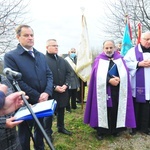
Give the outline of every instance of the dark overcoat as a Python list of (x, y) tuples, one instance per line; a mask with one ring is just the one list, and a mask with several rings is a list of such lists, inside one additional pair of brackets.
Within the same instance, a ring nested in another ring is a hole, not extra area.
[(19, 43), (17, 47), (17, 48), (5, 54), (4, 59), (4, 65), (5, 69), (6, 67), (10, 68), (15, 71), (19, 72), (22, 74), (22, 78), (21, 79), (17, 79), (19, 85), (21, 89), (22, 90), (26, 92), (26, 93), (29, 97), (29, 103), (33, 104), (37, 103), (41, 93), (45, 92), (49, 94), (50, 96), (52, 95), (53, 85), (53, 78), (52, 73), (49, 68), (46, 61), (45, 56), (45, 55), (35, 49), (33, 49), (35, 57), (34, 59)]
[[(61, 86), (65, 84), (66, 85), (68, 86), (68, 84), (70, 81), (70, 67), (67, 61), (63, 58), (57, 55), (57, 60), (54, 55), (55, 54), (52, 54), (46, 53), (46, 56), (47, 62), (53, 75), (53, 84), (55, 88), (57, 85)], [(52, 96), (57, 102), (57, 107), (65, 107), (67, 106), (69, 97), (68, 92), (68, 87), (67, 90), (63, 93), (59, 93), (54, 90), (53, 92), (53, 96)]]

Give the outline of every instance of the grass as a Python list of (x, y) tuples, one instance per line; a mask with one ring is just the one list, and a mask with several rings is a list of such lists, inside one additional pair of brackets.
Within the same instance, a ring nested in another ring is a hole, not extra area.
[[(98, 141), (95, 136), (96, 136), (96, 132), (94, 129), (83, 123), (83, 119), (84, 113), (85, 103), (83, 108), (82, 110), (81, 104), (78, 104), (78, 108), (76, 110), (72, 110), (72, 112), (70, 113), (66, 112), (65, 115), (65, 127), (69, 130), (73, 132), (72, 136), (65, 135), (57, 132), (56, 123), (56, 117), (54, 117), (53, 126), (53, 136), (54, 138), (53, 145), (55, 149), (56, 150), (92, 150), (107, 149), (106, 146), (108, 141), (110, 143), (114, 141), (114, 139), (113, 137), (109, 137), (102, 141)], [(49, 150), (50, 149), (46, 144), (46, 146), (45, 150)]]
[[(72, 111), (71, 113), (65, 112), (65, 128), (73, 132), (72, 136), (65, 135), (57, 132), (56, 121), (56, 116), (54, 117), (53, 124), (53, 136), (54, 140), (52, 144), (55, 149), (56, 150), (146, 150), (150, 149), (149, 143), (150, 141), (149, 137), (141, 134), (136, 134), (138, 135), (131, 137), (128, 133), (128, 132), (123, 133), (121, 137), (116, 137), (116, 138), (112, 136), (105, 137), (104, 140), (100, 141), (96, 139), (96, 132), (94, 129), (83, 123), (84, 111), (86, 105), (84, 102), (83, 108), (82, 110), (81, 104), (77, 104), (78, 109)], [(45, 141), (45, 150), (50, 150), (49, 146), (48, 146)], [(33, 144), (30, 145), (33, 147)], [(33, 150), (33, 148), (30, 149)]]
[[(84, 112), (85, 106), (86, 105), (84, 102), (83, 106), (83, 108), (81, 104), (77, 104), (78, 109), (72, 111), (71, 113), (65, 112), (65, 128), (72, 132), (73, 133), (72, 136), (65, 135), (57, 132), (56, 121), (56, 116), (54, 116), (53, 125), (52, 130), (53, 128), (53, 135), (52, 135), (54, 139), (53, 143), (52, 143), (55, 150), (96, 150), (103, 149), (107, 150), (106, 145), (109, 143), (113, 142), (113, 138), (111, 137), (110, 137), (107, 139), (102, 141), (98, 141), (95, 136), (96, 136), (96, 132), (94, 129), (83, 123)], [(48, 146), (45, 141), (45, 150), (50, 150), (49, 146)], [(85, 89), (85, 95), (87, 95), (87, 89)], [(33, 144), (31, 140), (31, 147), (33, 147)], [(33, 148), (31, 149), (33, 150)]]
[[(108, 136), (103, 139), (105, 140), (100, 141), (96, 139), (96, 132), (94, 129), (83, 123), (83, 118), (84, 114), (85, 104), (84, 105), (83, 110), (80, 104), (77, 104), (78, 108), (76, 110), (72, 110), (72, 112), (71, 113), (65, 112), (65, 128), (73, 132), (72, 136), (65, 135), (57, 132), (56, 121), (56, 117), (54, 117), (53, 126), (53, 134), (54, 140), (52, 144), (55, 149), (56, 150), (149, 150), (150, 148), (149, 143), (150, 141), (149, 136), (147, 136), (140, 134), (140, 133), (135, 136), (130, 136), (128, 132), (125, 132), (119, 137)], [(48, 146), (45, 141), (45, 150), (50, 150), (49, 146)]]
[[(72, 136), (65, 135), (57, 132), (56, 121), (56, 116), (54, 116), (53, 125), (52, 130), (53, 128), (53, 135), (52, 135), (54, 139), (53, 143), (52, 143), (55, 150), (110, 150), (111, 146), (111, 144), (115, 144), (117, 140), (118, 139), (111, 136), (106, 137), (104, 140), (100, 141), (96, 139), (96, 131), (92, 128), (88, 126), (89, 125), (83, 123), (84, 112), (86, 104), (84, 102), (83, 106), (83, 108), (81, 104), (77, 104), (78, 109), (72, 111), (71, 113), (65, 112), (65, 128), (72, 132), (73, 132)], [(114, 150), (126, 150), (120, 146), (117, 146)], [(46, 142), (45, 143), (45, 150), (50, 150), (50, 149)], [(85, 95), (87, 95), (87, 88), (85, 91)], [(127, 137), (123, 137), (128, 140), (128, 134)], [(33, 147), (33, 144), (30, 145)]]
[[(95, 147), (99, 147), (101, 144), (100, 142), (95, 139), (95, 130), (91, 128), (83, 123), (84, 109), (81, 108), (81, 105), (78, 105), (78, 109), (74, 110), (73, 109), (71, 113), (66, 112), (65, 115), (65, 127), (69, 130), (73, 132), (72, 136), (68, 136), (57, 132), (56, 123), (56, 118), (54, 118), (53, 125), (53, 129), (54, 133), (53, 134), (54, 140), (53, 145), (56, 150), (89, 150), (87, 149), (93, 150), (91, 149), (96, 150)], [(50, 149), (47, 146), (46, 150)], [(93, 147), (95, 148), (92, 148)]]

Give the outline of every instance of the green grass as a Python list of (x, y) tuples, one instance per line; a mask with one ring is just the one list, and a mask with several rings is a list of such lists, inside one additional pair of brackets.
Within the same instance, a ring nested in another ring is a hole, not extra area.
[[(95, 136), (96, 136), (96, 132), (94, 129), (83, 123), (84, 110), (85, 104), (84, 105), (83, 110), (80, 104), (78, 104), (78, 108), (76, 110), (72, 110), (72, 112), (70, 113), (66, 112), (65, 115), (65, 128), (73, 132), (72, 136), (65, 135), (57, 132), (56, 123), (56, 118), (54, 118), (53, 125), (53, 132), (54, 130), (53, 136), (54, 138), (53, 145), (56, 150), (94, 150), (105, 149), (108, 141), (111, 143), (114, 139), (111, 137), (105, 139), (107, 140), (99, 141), (97, 140)], [(50, 149), (46, 144), (46, 146), (45, 150), (49, 150)]]
[[(78, 108), (76, 110), (72, 110), (72, 112), (71, 113), (65, 112), (65, 127), (72, 132), (73, 132), (72, 136), (65, 135), (57, 132), (56, 121), (56, 116), (54, 117), (53, 124), (53, 128), (52, 126), (53, 131), (53, 135), (54, 140), (52, 144), (55, 149), (56, 150), (136, 150), (138, 149), (134, 149), (134, 140), (136, 143), (136, 138), (139, 138), (139, 135), (133, 137), (128, 134), (128, 132), (123, 133), (121, 137), (106, 136), (102, 141), (97, 140), (96, 135), (96, 131), (88, 125), (83, 123), (84, 111), (86, 103), (84, 106), (82, 110), (81, 104), (77, 104)], [(45, 143), (45, 150), (50, 150), (50, 149), (46, 142)], [(33, 150), (33, 146), (32, 141), (31, 139), (31, 150)], [(130, 143), (126, 145), (129, 147), (125, 147), (127, 141)], [(144, 135), (143, 137), (140, 138), (144, 138)], [(149, 148), (149, 143), (148, 146)], [(111, 146), (114, 145), (113, 147)], [(141, 149), (144, 150), (146, 149)]]
[[(102, 141), (98, 141), (95, 136), (96, 136), (96, 132), (94, 129), (83, 123), (84, 112), (85, 106), (86, 105), (84, 102), (83, 106), (83, 108), (81, 104), (77, 104), (78, 109), (72, 111), (71, 113), (65, 112), (65, 128), (73, 133), (72, 136), (65, 135), (57, 132), (56, 121), (56, 116), (54, 116), (53, 125), (52, 130), (53, 128), (53, 135), (52, 135), (54, 139), (53, 143), (52, 143), (55, 150), (105, 150), (103, 149), (107, 150), (107, 146), (108, 142), (111, 143), (115, 140), (113, 139), (115, 138), (109, 137)], [(45, 141), (45, 150), (50, 150), (49, 146), (48, 146)], [(86, 100), (87, 91), (87, 87), (85, 90), (85, 98)], [(33, 150), (33, 145), (31, 140), (31, 144), (32, 150)]]
[[(94, 134), (95, 131), (91, 128), (83, 123), (83, 116), (84, 112), (81, 107), (81, 105), (78, 105), (78, 109), (74, 110), (73, 109), (71, 113), (65, 113), (65, 127), (69, 130), (73, 132), (72, 136), (68, 136), (57, 132), (56, 123), (56, 119), (54, 119), (53, 126), (54, 133), (53, 134), (54, 140), (53, 144), (56, 150), (73, 150), (78, 149), (76, 150), (85, 149), (91, 149), (95, 144), (92, 142)], [(87, 146), (87, 143), (91, 143), (89, 144)]]
[[(140, 133), (133, 137), (129, 135), (128, 131), (123, 133), (121, 136), (122, 137), (118, 137), (114, 138), (113, 136), (108, 136), (103, 139), (105, 140), (100, 141), (96, 139), (96, 131), (88, 125), (83, 123), (84, 114), (84, 110), (86, 105), (85, 102), (82, 108), (81, 104), (77, 104), (78, 109), (72, 111), (71, 113), (65, 112), (65, 127), (72, 132), (73, 132), (72, 136), (65, 135), (57, 132), (56, 121), (56, 116), (54, 117), (52, 130), (53, 128), (53, 135), (52, 135), (54, 139), (53, 143), (52, 143), (55, 150), (137, 150), (137, 149), (142, 150), (146, 150), (150, 149), (149, 143), (149, 137), (140, 134)], [(135, 147), (139, 142), (140, 145), (144, 144), (145, 145), (142, 145), (146, 147), (141, 149), (137, 145), (136, 149)], [(45, 141), (45, 150), (50, 150), (49, 146), (48, 146)], [(139, 138), (144, 139), (144, 141), (148, 141), (147, 143), (140, 142)], [(31, 150), (33, 150), (33, 144), (31, 139)], [(87, 90), (86, 88), (86, 94), (84, 95), (87, 95)]]

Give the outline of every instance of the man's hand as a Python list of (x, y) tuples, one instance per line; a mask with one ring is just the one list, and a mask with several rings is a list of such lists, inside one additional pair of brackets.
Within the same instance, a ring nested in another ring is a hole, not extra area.
[(111, 85), (116, 86), (120, 83), (120, 78), (115, 76), (112, 76), (114, 77), (110, 79), (109, 82)]
[(62, 86), (56, 86), (55, 91), (56, 91), (60, 93), (64, 93), (66, 91), (67, 87), (68, 86), (64, 85)]
[[(9, 95), (5, 98), (5, 102), (4, 106), (0, 111), (0, 115), (3, 115), (8, 114), (14, 112), (14, 111), (22, 106), (23, 106), (24, 103), (22, 98), (22, 94), (26, 95), (25, 94), (25, 92), (21, 91), (20, 92), (16, 92)], [(25, 95), (26, 99), (30, 98), (27, 96), (26, 96)]]
[(49, 96), (49, 94), (48, 94), (44, 92), (43, 93), (42, 92), (38, 101), (39, 102), (47, 101)]
[(150, 67), (150, 60), (145, 60), (141, 61), (138, 63), (138, 67)]
[(12, 117), (7, 119), (6, 120), (6, 128), (12, 128), (18, 125), (23, 122), (23, 120), (15, 121), (14, 122), (15, 118), (16, 117)]
[(5, 95), (7, 92), (8, 87), (6, 85), (2, 84), (0, 84), (0, 91), (2, 91)]

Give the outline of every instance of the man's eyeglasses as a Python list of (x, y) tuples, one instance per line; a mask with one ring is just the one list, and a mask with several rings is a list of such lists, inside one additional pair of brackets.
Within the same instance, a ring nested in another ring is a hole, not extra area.
[(53, 47), (58, 47), (58, 45), (47, 45)]

